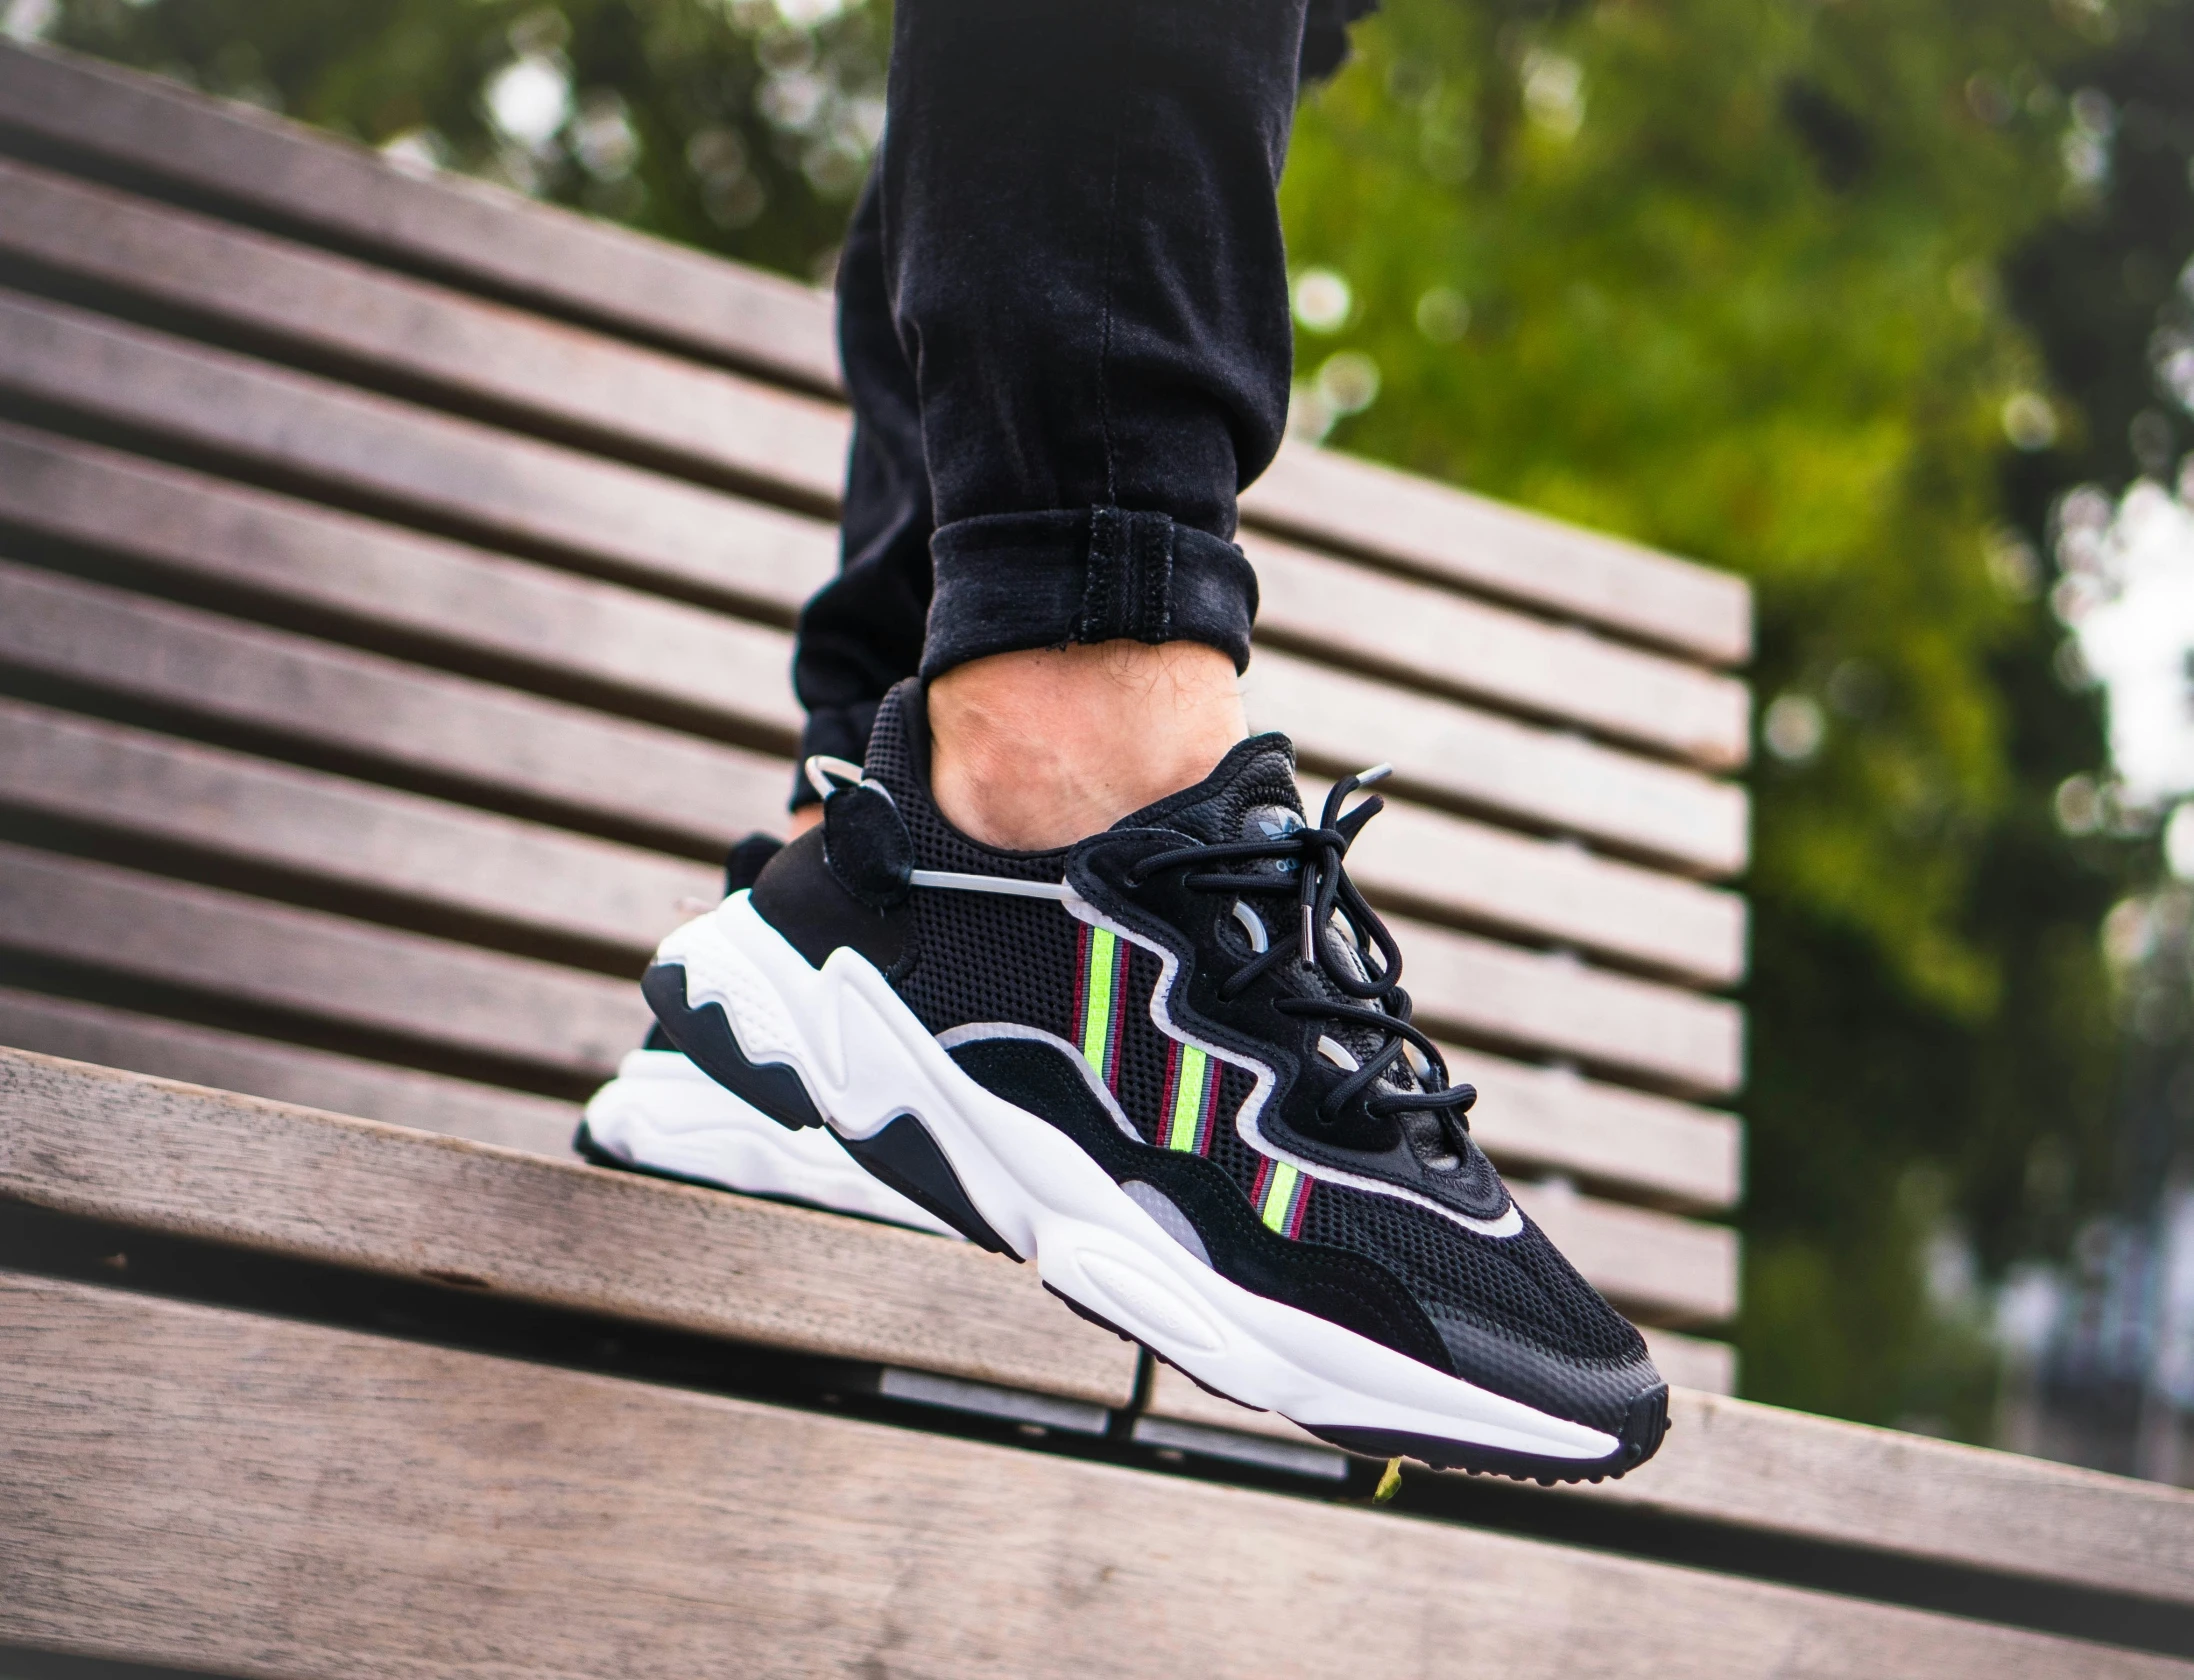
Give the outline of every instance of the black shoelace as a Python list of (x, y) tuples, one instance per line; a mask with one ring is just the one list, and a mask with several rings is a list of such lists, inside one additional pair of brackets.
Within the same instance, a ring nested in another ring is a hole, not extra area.
[[(1270, 861), (1294, 869), (1299, 880), (1300, 940), (1295, 952), (1279, 940), (1222, 980), (1220, 998), (1229, 1002), (1290, 956), (1317, 970), (1342, 997), (1282, 997), (1274, 1002), (1280, 1012), (1359, 1026), (1380, 1036), (1381, 1047), (1331, 1090), (1320, 1105), (1321, 1116), (1333, 1125), (1350, 1102), (1370, 1089), (1413, 1047), (1421, 1060), (1408, 1066), (1418, 1089), (1384, 1091), (1365, 1097), (1366, 1113), (1381, 1118), (1418, 1111), (1434, 1116), (1459, 1158), (1476, 1090), (1467, 1083), (1449, 1086), (1443, 1057), (1431, 1040), (1411, 1023), (1412, 1002), (1399, 984), (1403, 962), (1397, 943), (1344, 870), (1345, 854), (1365, 824), (1385, 806), (1376, 794), (1342, 814), (1347, 797), (1388, 773), (1382, 766), (1342, 779), (1326, 797), (1318, 827), (1300, 827), (1267, 839), (1184, 846), (1143, 858), (1127, 875), (1131, 886), (1181, 864), (1199, 866), (1182, 879), (1194, 891), (1270, 895), (1283, 885), (1270, 874), (1230, 873), (1210, 866)], [(1343, 961), (1329, 933), (1337, 910), (1353, 936), (1358, 965)]]

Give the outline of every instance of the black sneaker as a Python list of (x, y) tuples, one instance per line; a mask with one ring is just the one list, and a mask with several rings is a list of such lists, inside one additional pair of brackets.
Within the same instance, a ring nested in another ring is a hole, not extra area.
[(1304, 826), (1288, 741), (1274, 734), (1241, 743), (1206, 780), (1066, 849), (1012, 854), (972, 842), (942, 819), (929, 796), (924, 692), (905, 683), (878, 713), (866, 773), (824, 761), (825, 823), (775, 857), (754, 886), (665, 940), (644, 986), (670, 1037), (707, 1072), (789, 1127), (825, 1125), (876, 1175), (988, 1248), (1036, 1261), (1045, 1285), (1214, 1390), (1359, 1452), (1552, 1481), (1618, 1476), (1653, 1454), (1666, 1428), (1666, 1388), (1639, 1338), (1518, 1210), (1466, 1128), (1471, 1088), (1450, 1083), (1436, 1048), (1411, 1023), (1395, 942), (1342, 871), (1342, 854), (1380, 800), (1342, 807), (1368, 776), (1342, 782), (1316, 828)]
[[(573, 1139), (576, 1152), (594, 1164), (801, 1204), (957, 1237), (951, 1227), (856, 1164), (828, 1130), (788, 1130), (702, 1071), (678, 1049), (657, 1024), (640, 1047), (623, 1056), (616, 1075), (592, 1094)], [(756, 834), (733, 846), (727, 859), (726, 894), (748, 888), (781, 846), (773, 837)]]

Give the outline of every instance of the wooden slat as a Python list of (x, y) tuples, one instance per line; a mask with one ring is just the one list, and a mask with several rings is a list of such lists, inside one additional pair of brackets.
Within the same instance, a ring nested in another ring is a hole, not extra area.
[[(258, 466), (401, 504), (506, 539), (579, 552), (625, 576), (707, 588), (788, 615), (830, 571), (832, 538), (823, 524), (567, 450), (40, 301), (0, 294), (0, 388), (229, 452)], [(1249, 691), (1258, 721), (1289, 730), (1313, 756), (1344, 764), (1387, 739), (1399, 769), (1426, 790), (1550, 827), (1572, 829), (1710, 873), (1736, 871), (1744, 861), (1745, 795), (1697, 774), (1268, 651), (1252, 667)], [(772, 634), (755, 627), (747, 667), (783, 669)], [(798, 711), (774, 681), (757, 695), (784, 694), (779, 726), (796, 728)]]
[(1733, 1394), (1737, 1389), (1738, 1356), (1731, 1344), (1649, 1325), (1639, 1327), (1657, 1367), (1673, 1386), (1716, 1395)]
[(1293, 442), (1283, 446), (1272, 468), (1241, 498), (1244, 519), (1282, 533), (1387, 560), (1397, 565), (1728, 665), (1744, 662), (1751, 654), (1751, 610), (1748, 586), (1733, 576), (1363, 460)]
[(0, 420), (0, 523), (150, 567), (198, 595), (241, 596), (468, 662), (510, 667), (550, 691), (578, 687), (613, 707), (625, 699), (644, 711), (676, 711), (720, 730), (784, 732), (788, 713), (790, 642), (719, 613), (300, 501)]
[(651, 1017), (634, 983), (459, 944), (7, 844), (0, 846), (0, 948), (437, 1046), (448, 1050), (528, 1064), (569, 1077), (603, 1077), (642, 1036)]
[(1739, 1246), (1735, 1231), (1652, 1210), (1611, 1204), (1563, 1186), (1511, 1181), (1513, 1198), (1545, 1231), (1584, 1277), (1630, 1314), (1660, 1324), (1711, 1325), (1732, 1319), (1738, 1306)]
[(1731, 1003), (1588, 967), (1562, 954), (1533, 953), (1397, 916), (1386, 919), (1405, 955), (1403, 982), (1426, 1026), (1545, 1050), (1698, 1094), (1725, 1094), (1737, 1088), (1743, 1075), (1742, 1012)]
[[(1120, 1406), (1132, 1394), (1136, 1357), (1127, 1344), (1066, 1312), (1025, 1266), (920, 1232), (387, 1126), (16, 1052), (0, 1052), (0, 1187), (6, 1195), (61, 1212), (391, 1276), (462, 1276), (509, 1300), (564, 1307), (784, 1349), (903, 1366)], [(49, 1154), (58, 1138), (73, 1138), (66, 1159)]]
[(1734, 1205), (1742, 1187), (1742, 1124), (1732, 1116), (1582, 1077), (1572, 1069), (1523, 1065), (1479, 1050), (1447, 1047), (1443, 1051), (1454, 1076), (1476, 1086), (1481, 1096), (1469, 1115), (1473, 1131), (1489, 1154), (1503, 1165), (1539, 1173), (1573, 1175), (1587, 1183), (1604, 1182), (1676, 1207), (1715, 1209)]
[(639, 960), (667, 933), (721, 893), (721, 875), (707, 866), (417, 796), (0, 698), (0, 805), (444, 909), (620, 947)]
[(827, 391), (839, 384), (829, 297), (796, 282), (535, 203), (476, 181), (416, 181), (370, 152), (246, 106), (216, 102), (166, 83), (65, 54), (0, 42), (0, 125), (186, 190), (415, 267), (444, 274), (548, 310), (588, 319)]
[[(789, 1344), (759, 1315), (779, 1311), (811, 1337), (848, 1321), (871, 1326), (898, 1313), (935, 1326), (920, 1347), (879, 1338), (863, 1356), (1034, 1388), (1026, 1355), (1049, 1321), (996, 1309), (988, 1364), (942, 1363), (960, 1343), (946, 1319), (985, 1277), (1027, 1281), (1026, 1271), (913, 1233), (640, 1179), (18, 1053), (0, 1051), (0, 1193), (78, 1215), (403, 1276), (429, 1269), (477, 1277), (516, 1296), (812, 1351), (846, 1351), (830, 1339)], [(2194, 1604), (2194, 1494), (1756, 1406), (1679, 1396), (1677, 1426), (1652, 1470), (1617, 1484), (1605, 1497), (1652, 1498), (1671, 1512), (1867, 1545), (2012, 1573), (2041, 1572), (2096, 1587)], [(733, 1266), (763, 1268), (753, 1291), (722, 1287)], [(1032, 1287), (996, 1301), (1048, 1304)], [(819, 1291), (845, 1306), (810, 1311)], [(830, 1234), (828, 1247), (811, 1247), (806, 1232)], [(1048, 1303), (1064, 1326), (1080, 1322)]]
[(0, 986), (0, 1045), (486, 1143), (560, 1159), (568, 1157), (580, 1109), (575, 1104), (204, 1026)]
[(0, 290), (0, 391), (224, 455), (252, 471), (310, 483), (324, 493), (401, 506), (410, 517), (454, 525), (503, 543), (571, 555), (620, 576), (708, 594), (784, 622), (835, 569), (835, 536), (825, 523), (652, 472), (116, 321), (52, 301)]
[(1747, 690), (1738, 680), (1616, 644), (1578, 627), (1551, 625), (1411, 579), (1396, 577), (1254, 533), (1241, 543), (1259, 575), (1259, 638), (1302, 651), (1359, 662), (1416, 684), (1563, 722), (1722, 769), (1740, 767), (1748, 757), (1750, 708)]
[[(540, 206), (488, 187), (412, 181), (373, 155), (243, 107), (225, 106), (86, 61), (0, 46), (0, 122), (229, 202), (249, 204), (286, 222), (508, 295), (828, 389), (838, 382), (829, 299), (804, 287)], [(1291, 444), (1243, 503), (1246, 517), (1278, 531), (1310, 536), (1719, 662), (1740, 662), (1750, 650), (1749, 592), (1731, 577), (1327, 451)]]
[[(743, 641), (723, 635), (720, 615), (151, 462), (76, 441), (0, 423), (0, 522), (126, 558), (196, 590), (215, 589), (358, 627), (358, 634), (511, 665), (536, 684), (581, 682), (645, 708), (673, 707), (730, 727), (751, 727), (784, 705), (778, 673), (747, 667)], [(1351, 856), (1351, 867), (1374, 897), (1531, 938), (1547, 938), (1718, 986), (1741, 976), (1744, 957), (1744, 903), (1734, 894), (1404, 802), (1372, 824)], [(771, 790), (762, 808), (773, 821), (782, 795)], [(1306, 799), (1322, 800), (1324, 785), (1306, 777)]]
[[(2194, 1605), (2194, 1493), (2032, 1459), (1735, 1400), (1679, 1383), (1671, 1398), (1671, 1432), (1649, 1469), (1615, 1482), (1556, 1489), (1553, 1497), (1614, 1501), (1674, 1516), (1909, 1556), (1921, 1560)], [(1274, 1414), (1240, 1408), (1160, 1366), (1147, 1408), (1152, 1415), (1303, 1443), (1316, 1439)], [(1675, 1336), (1647, 1331), (1658, 1359)]]
[[(229, 456), (253, 469), (404, 509), (410, 517), (449, 522), (492, 540), (568, 552), (634, 582), (705, 591), (784, 621), (833, 570), (834, 538), (826, 524), (653, 474), (40, 300), (0, 293), (0, 388)], [(1744, 797), (1739, 791), (1678, 769), (1534, 729), (1268, 651), (1252, 673), (1252, 695), (1306, 744), (1346, 761), (1406, 716), (1424, 751), (1465, 764), (1463, 797), (1552, 826), (1574, 828), (1712, 871), (1742, 866)], [(771, 673), (747, 703), (751, 712), (785, 702), (768, 633), (725, 622), (721, 632), (752, 644), (731, 670)]]
[(79, 546), (97, 549), (225, 593), (239, 591), (423, 641), (555, 673), (740, 724), (784, 730), (797, 715), (785, 675), (790, 639), (729, 616), (516, 560), (489, 551), (21, 425), (0, 422), (0, 522)]
[(1327, 769), (1361, 769), (1372, 757), (1394, 763), (1398, 786), (1439, 800), (1654, 856), (1686, 870), (1713, 876), (1741, 871), (1747, 856), (1747, 800), (1741, 789), (1677, 767), (1643, 760), (1570, 734), (1515, 722), (1269, 649), (1257, 653), (1244, 682), (1251, 725), (1288, 732), (1308, 761)]
[[(1747, 927), (1744, 899), (1735, 893), (1592, 853), (1576, 842), (1527, 836), (1404, 800), (1389, 798), (1384, 811), (1364, 829), (1347, 857), (1348, 870), (1374, 902), (1611, 956), (1620, 962), (1657, 969), (1712, 986), (1733, 985), (1745, 971)], [(1308, 772), (1299, 778), (1307, 809), (1318, 812), (1331, 783)]]
[[(629, 947), (637, 958), (681, 918), (680, 902), (710, 896), (711, 874), (649, 854), (317, 774), (270, 766), (215, 749), (178, 747), (144, 732), (69, 720), (38, 708), (0, 708), (0, 784), (13, 784), (6, 801), (47, 815), (86, 821), (368, 890)], [(1429, 1025), (1534, 1046), (1696, 1090), (1727, 1090), (1739, 1077), (1738, 1015), (1729, 1004), (1442, 929), (1398, 920), (1394, 928), (1411, 957), (1405, 975)]]
[(2194, 1670), (2168, 1658), (1489, 1533), (545, 1366), (16, 1274), (0, 1280), (0, 1424), (12, 1446), (0, 1469), (9, 1510), (0, 1635), (27, 1644), (305, 1680), (499, 1673), (660, 1675), (929, 1674), (968, 1677), (1376, 1674), (1594, 1675), (1606, 1680), (1842, 1680), (1853, 1672), (2030, 1680), (2156, 1680)]
[(681, 836), (708, 852), (782, 812), (787, 782), (780, 760), (372, 655), (0, 561), (0, 667), (85, 686), (183, 716), (233, 726), (530, 802), (538, 801), (621, 827), (644, 826)]
[(2194, 1491), (2104, 1474), (2067, 1465), (1706, 1394), (1684, 1393), (1672, 1398), (1672, 1430), (1654, 1473), (1577, 1491), (1584, 1496), (1786, 1534), (2194, 1606)]
[[(837, 505), (849, 437), (843, 408), (634, 347), (249, 231), (0, 160), (0, 251), (244, 330), (285, 354), (364, 367), (369, 385), (401, 380), (461, 409), (500, 413), (736, 479), (824, 510)], [(1262, 631), (1285, 643), (1377, 667), (1463, 696), (1554, 718), (1719, 767), (1742, 764), (1748, 748), (1748, 703), (1741, 683), (1564, 628), (1262, 537), (1247, 544), (1260, 575)]]
[(458, 406), (485, 406), (561, 427), (574, 427), (705, 471), (727, 472), (823, 506), (836, 504), (844, 477), (850, 426), (843, 405), (607, 338), (567, 324), (192, 213), (0, 158), (0, 249), (54, 272), (209, 318), (281, 347), (370, 369), (370, 384), (395, 380), (443, 392)]
[[(720, 890), (715, 869), (450, 804), (27, 703), (0, 699), (0, 806), (318, 883), (544, 934), (622, 947), (637, 968), (659, 938)], [(1734, 1123), (1679, 1107), (1510, 1068), (1459, 1050), (1454, 1061), (1490, 1094), (1478, 1121), (1481, 1141), (1502, 1163), (1578, 1175), (1596, 1183), (1634, 1187), (1655, 1199), (1699, 1206), (1726, 1205), (1736, 1190)]]

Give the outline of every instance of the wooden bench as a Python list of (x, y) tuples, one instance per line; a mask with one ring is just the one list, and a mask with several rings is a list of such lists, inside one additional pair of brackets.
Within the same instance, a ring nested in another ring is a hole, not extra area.
[[(1372, 1465), (1335, 1502), (1165, 1469), (1179, 1449), (1134, 1439), (1136, 1362), (1125, 1345), (1069, 1317), (1003, 1259), (919, 1234), (15, 1051), (0, 1060), (0, 1603), (0, 1671), (10, 1644), (245, 1676), (529, 1672), (935, 1673), (960, 1675), (1397, 1674), (2167, 1676), (2193, 1672), (2194, 1497), (2180, 1490), (1681, 1392), (1670, 1439), (1650, 1471), (1616, 1484), (1546, 1493), (1427, 1473), (1405, 1476), (1400, 1518), (1365, 1506)], [(938, 1431), (912, 1402), (988, 1397), (1005, 1423)]]
[[(1266, 605), (1248, 688), (1255, 721), (1294, 733), (1313, 777), (1390, 758), (1399, 795), (1351, 860), (1403, 938), (1419, 1008), (1484, 1094), (1473, 1122), (1525, 1205), (1647, 1332), (1680, 1394), (1675, 1436), (1650, 1475), (1587, 1494), (1538, 1496), (1414, 1477), (1403, 1501), (1514, 1531), (1439, 1530), (1193, 1479), (1220, 1473), (1354, 1487), (1364, 1472), (1270, 1419), (1215, 1401), (1057, 1308), (1021, 1269), (914, 1234), (599, 1172), (568, 1157), (576, 1104), (646, 1026), (632, 976), (656, 938), (711, 895), (725, 842), (780, 820), (799, 717), (786, 678), (791, 616), (835, 561), (832, 516), (846, 441), (825, 299), (800, 287), (462, 182), (414, 179), (360, 149), (66, 55), (0, 46), (0, 1043), (301, 1108), (10, 1056), (0, 1060), (6, 1438), (23, 1440), (0, 1641), (247, 1673), (345, 1673), (348, 1616), (416, 1596), (427, 1624), (358, 1645), (373, 1673), (530, 1654), (522, 1666), (671, 1668), (684, 1645), (646, 1642), (569, 1537), (597, 1520), (612, 1552), (660, 1518), (670, 1572), (642, 1596), (774, 1645), (753, 1671), (806, 1672), (839, 1659), (970, 1672), (1064, 1672), (1082, 1661), (1024, 1624), (966, 1641), (1036, 1580), (1151, 1582), (1153, 1536), (1175, 1562), (1143, 1673), (1216, 1660), (1225, 1629), (1269, 1631), (1295, 1557), (1336, 1549), (1337, 1585), (1421, 1544), (1509, 1607), (1478, 1649), (1531, 1649), (1534, 1605), (1558, 1602), (1559, 1648), (1642, 1665), (1703, 1638), (1690, 1672), (1748, 1674), (1864, 1637), (1928, 1672), (2054, 1672), (2067, 1634), (2184, 1650), (2189, 1507), (2177, 1495), (1725, 1402), (1737, 1292), (1738, 1090), (1745, 907), (1725, 884), (1745, 863), (1748, 596), (1727, 577), (1334, 454), (1291, 446), (1243, 505)], [(687, 1358), (766, 1374), (707, 1398), (665, 1391), (644, 1361), (582, 1376), (496, 1356), (538, 1314), (691, 1339)], [(910, 1614), (878, 1584), (999, 1513), (1027, 1553)], [(1375, 1636), (1322, 1599), (1310, 1650), (1386, 1650), (1411, 1673), (1448, 1636), (1374, 1592)], [(237, 1605), (275, 1579), (349, 1581), (344, 1524), (360, 1546), (359, 1603), (285, 1601), (285, 1634), (258, 1645)], [(503, 1601), (455, 1536), (509, 1533), (530, 1570)], [(936, 1510), (886, 1535), (847, 1514), (911, 1478)], [(1093, 1462), (963, 1432), (986, 1414), (1082, 1442)], [(391, 1339), (388, 1324), (462, 1299), (506, 1314)], [(257, 1440), (289, 1467), (252, 1493), (227, 1468)], [(168, 1453), (193, 1461), (155, 1508), (130, 1486)], [(740, 1581), (710, 1522), (781, 1560)], [(2081, 1646), (2095, 1673), (2177, 1672), (2175, 1664)], [(782, 1557), (849, 1559), (787, 1600)], [(777, 1468), (696, 1482), (681, 1450)], [(1248, 1581), (1245, 1526), (1271, 1522), (1274, 1572)], [(588, 1461), (586, 1404), (635, 1458)], [(1674, 1608), (1621, 1651), (1620, 1626), (1657, 1593)], [(907, 1401), (930, 1400), (943, 1434), (906, 1434)], [(1705, 1578), (1636, 1561), (1640, 1550), (1735, 1573)], [(524, 1494), (531, 1440), (561, 1493)], [(1945, 1621), (1975, 1603), (2014, 1630)], [(687, 1445), (645, 1447), (644, 1412)], [(323, 1511), (297, 1475), (348, 1489)], [(84, 1243), (136, 1259), (76, 1267)], [(820, 1416), (825, 1392), (875, 1415)]]

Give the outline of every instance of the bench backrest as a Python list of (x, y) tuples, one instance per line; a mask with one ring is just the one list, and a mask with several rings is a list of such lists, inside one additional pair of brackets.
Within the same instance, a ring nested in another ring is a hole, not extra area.
[[(799, 717), (787, 680), (790, 621), (835, 562), (833, 515), (846, 444), (825, 296), (467, 182), (417, 179), (368, 152), (138, 77), (43, 52), (0, 46), (0, 1042), (481, 1139), (561, 1152), (579, 1099), (646, 1025), (632, 976), (655, 939), (710, 894), (726, 841), (780, 820)], [(1745, 906), (1723, 882), (1745, 865), (1747, 716), (1748, 595), (1729, 577), (1335, 454), (1292, 445), (1243, 503), (1265, 605), (1248, 691), (1254, 722), (1293, 733), (1315, 777), (1391, 759), (1398, 796), (1351, 861), (1404, 940), (1419, 1010), (1481, 1090), (1477, 1129), (1528, 1207), (1655, 1338), (1678, 1381), (1727, 1387), (1726, 1350), (1674, 1332), (1724, 1324), (1736, 1308), (1736, 1241), (1714, 1218), (1739, 1195), (1740, 1014)]]

